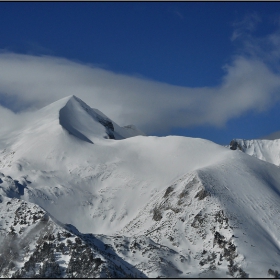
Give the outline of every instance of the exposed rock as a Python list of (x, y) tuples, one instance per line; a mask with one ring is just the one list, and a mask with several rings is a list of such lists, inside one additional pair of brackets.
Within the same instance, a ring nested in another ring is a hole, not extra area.
[(195, 198), (198, 198), (198, 200), (202, 200), (206, 197), (210, 195), (205, 189), (200, 190), (196, 195)]
[(160, 221), (162, 219), (162, 215), (160, 209), (156, 207), (153, 209), (153, 219), (156, 221)]
[(237, 150), (237, 149), (242, 151), (242, 148), (240, 144), (234, 139), (234, 141), (233, 139), (230, 143), (230, 149), (233, 150)]
[(169, 196), (168, 195), (175, 189), (171, 186), (169, 186), (166, 190), (166, 191), (163, 197), (165, 198)]
[(199, 228), (203, 223), (206, 217), (204, 215), (203, 217), (200, 211), (194, 218), (192, 223), (191, 226), (195, 228)]
[(279, 274), (277, 270), (273, 271), (275, 270), (269, 269), (268, 271), (268, 275), (275, 277), (273, 278), (278, 278), (279, 276)]

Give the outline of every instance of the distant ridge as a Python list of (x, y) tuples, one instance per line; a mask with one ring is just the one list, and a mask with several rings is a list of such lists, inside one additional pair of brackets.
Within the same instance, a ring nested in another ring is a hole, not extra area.
[(230, 148), (233, 150), (240, 150), (245, 153), (251, 156), (253, 156), (261, 160), (274, 164), (278, 166), (280, 165), (280, 139), (271, 140), (263, 139), (255, 139), (251, 140), (239, 139), (233, 139), (230, 143)]

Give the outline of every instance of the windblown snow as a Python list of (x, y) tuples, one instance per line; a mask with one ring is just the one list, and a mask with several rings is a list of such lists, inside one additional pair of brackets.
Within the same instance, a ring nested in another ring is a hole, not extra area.
[(0, 169), (1, 220), (0, 231), (1, 248), (0, 253), (0, 276), (6, 277), (170, 277), (278, 277), (280, 266), (280, 171), (280, 151), (277, 140), (234, 140), (229, 149), (204, 139), (174, 136), (162, 137), (147, 136), (133, 125), (121, 127), (97, 109), (92, 108), (75, 96), (70, 96), (53, 103), (34, 113), (32, 120), (9, 135), (1, 134)]

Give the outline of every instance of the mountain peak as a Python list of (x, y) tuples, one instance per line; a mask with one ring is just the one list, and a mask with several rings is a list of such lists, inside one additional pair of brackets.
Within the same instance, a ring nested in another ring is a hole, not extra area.
[(106, 138), (115, 139), (114, 134), (114, 127), (111, 121), (108, 117), (99, 115), (94, 109), (90, 107), (84, 102), (80, 99), (74, 95), (66, 98), (67, 101), (64, 107), (59, 110), (59, 121), (60, 125), (72, 135), (82, 140), (92, 144), (94, 138)]
[(58, 118), (60, 126), (72, 135), (81, 140), (92, 144), (97, 139), (113, 139), (118, 140), (145, 134), (134, 126), (133, 125), (121, 127), (99, 110), (91, 107), (75, 95), (69, 95), (46, 106), (39, 110), (37, 118), (41, 118), (40, 122), (44, 122), (53, 121), (53, 117)]
[(66, 97), (65, 96), (65, 100), (69, 100), (66, 102), (72, 102), (70, 101), (75, 102), (82, 103), (89, 107), (86, 103), (75, 95), (70, 95)]

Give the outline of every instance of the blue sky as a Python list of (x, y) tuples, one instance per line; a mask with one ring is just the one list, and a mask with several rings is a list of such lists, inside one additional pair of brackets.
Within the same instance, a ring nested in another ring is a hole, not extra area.
[(75, 94), (93, 107), (97, 108), (122, 125), (132, 122), (151, 135), (167, 135), (171, 134), (205, 138), (220, 144), (228, 144), (232, 138), (258, 138), (280, 130), (279, 119), (280, 75), (279, 71), (280, 41), (280, 3), (276, 2), (97, 2), (26, 2), (0, 2), (0, 51), (0, 104), (16, 112), (38, 108), (70, 94)]

